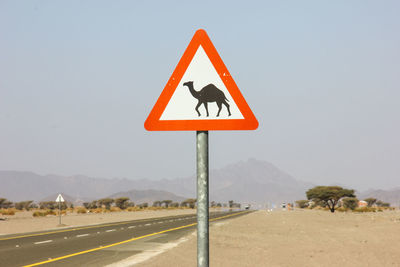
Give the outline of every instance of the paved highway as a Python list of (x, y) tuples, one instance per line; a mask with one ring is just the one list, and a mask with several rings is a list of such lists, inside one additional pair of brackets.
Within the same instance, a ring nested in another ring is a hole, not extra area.
[[(103, 266), (126, 258), (144, 251), (147, 247), (155, 245), (155, 242), (162, 243), (166, 243), (175, 240), (193, 230), (196, 224), (196, 214), (165, 217), (105, 224), (72, 228), (45, 232), (41, 232), (17, 235), (4, 236), (0, 237), (0, 266), (36, 266), (45, 264), (52, 266)], [(210, 221), (222, 220), (248, 213), (249, 211), (236, 212), (215, 212), (210, 214)]]

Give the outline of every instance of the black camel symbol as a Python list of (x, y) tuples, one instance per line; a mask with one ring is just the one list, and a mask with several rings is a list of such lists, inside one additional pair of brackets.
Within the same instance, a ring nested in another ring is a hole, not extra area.
[(207, 114), (207, 118), (209, 116), (208, 107), (208, 102), (216, 102), (219, 109), (217, 115), (218, 118), (222, 108), (222, 104), (224, 104), (228, 110), (229, 116), (231, 116), (230, 107), (228, 103), (227, 104), (228, 99), (226, 98), (224, 93), (213, 84), (210, 84), (204, 87), (199, 91), (196, 91), (193, 86), (193, 81), (188, 81), (183, 84), (183, 86), (187, 86), (189, 88), (190, 92), (194, 98), (198, 99), (198, 103), (195, 108), (198, 114), (198, 116), (202, 116), (201, 115), (198, 109), (202, 103), (203, 104), (204, 104)]

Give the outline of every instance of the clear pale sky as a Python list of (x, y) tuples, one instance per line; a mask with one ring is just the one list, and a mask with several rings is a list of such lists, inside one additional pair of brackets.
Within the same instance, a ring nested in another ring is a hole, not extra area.
[(72, 175), (77, 174), (99, 177), (149, 178), (154, 179), (184, 177), (195, 173), (195, 132), (147, 132), (142, 125), (196, 30), (205, 29), (260, 123), (257, 131), (210, 132), (210, 168), (220, 168), (228, 164), (251, 158), (269, 161), (298, 179), (319, 184), (339, 183), (358, 189), (399, 187), (400, 182), (400, 3), (396, 1), (195, 1), (48, 1), (1, 1), (0, 6), (0, 170), (24, 170), (44, 174)]

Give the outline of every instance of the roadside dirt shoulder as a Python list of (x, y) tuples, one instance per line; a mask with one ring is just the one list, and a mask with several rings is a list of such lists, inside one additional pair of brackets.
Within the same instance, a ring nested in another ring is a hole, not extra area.
[[(400, 232), (400, 215), (398, 211), (359, 214), (351, 213), (332, 213), (325, 211), (296, 210), (298, 211), (279, 211), (268, 213), (264, 211), (259, 211), (243, 216), (224, 221), (214, 223), (210, 228), (210, 266), (347, 266), (398, 266), (400, 259)], [(196, 266), (196, 236), (191, 236), (188, 241), (147, 261), (135, 266)]]

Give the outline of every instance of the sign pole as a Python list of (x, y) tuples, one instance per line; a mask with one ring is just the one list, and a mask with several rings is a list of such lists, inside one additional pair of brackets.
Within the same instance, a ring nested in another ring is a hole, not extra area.
[(209, 171), (208, 148), (208, 131), (197, 131), (196, 135), (197, 155), (197, 267), (209, 267)]
[(61, 225), (61, 201), (59, 201), (59, 225)]

